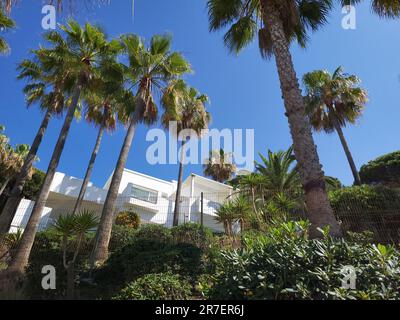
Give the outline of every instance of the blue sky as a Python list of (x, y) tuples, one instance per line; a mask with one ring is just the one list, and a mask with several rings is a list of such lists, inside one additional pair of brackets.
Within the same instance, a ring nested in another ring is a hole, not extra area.
[[(74, 15), (79, 22), (87, 21), (102, 24), (111, 38), (124, 33), (136, 33), (148, 39), (154, 34), (169, 32), (174, 36), (174, 50), (183, 52), (193, 66), (195, 73), (187, 78), (188, 82), (211, 97), (212, 128), (255, 129), (255, 151), (265, 153), (268, 148), (273, 150), (286, 149), (291, 143), (287, 121), (285, 117), (274, 59), (267, 61), (261, 59), (256, 42), (238, 56), (230, 55), (223, 45), (222, 33), (209, 34), (205, 0), (136, 0), (134, 22), (131, 13), (131, 0), (117, 0), (106, 6), (96, 7)], [(362, 80), (362, 86), (368, 90), (370, 99), (364, 114), (357, 125), (348, 128), (344, 131), (358, 167), (379, 155), (400, 149), (400, 111), (399, 107), (400, 95), (400, 21), (381, 20), (372, 14), (368, 5), (357, 6), (357, 30), (344, 30), (341, 26), (342, 13), (339, 7), (332, 11), (328, 25), (313, 35), (306, 50), (293, 46), (292, 51), (299, 78), (305, 73), (317, 69), (333, 70), (341, 64), (347, 72), (358, 75)], [(6, 133), (14, 144), (31, 142), (43, 117), (35, 106), (27, 111), (22, 92), (23, 83), (16, 80), (15, 65), (28, 55), (29, 50), (37, 47), (42, 41), (41, 15), (42, 1), (24, 0), (11, 13), (18, 26), (16, 30), (6, 35), (12, 50), (8, 56), (0, 58), (0, 124), (6, 125)], [(83, 121), (73, 124), (58, 170), (76, 177), (83, 177), (97, 133), (97, 131)], [(352, 184), (352, 176), (337, 135), (314, 134), (321, 161), (327, 175), (338, 177), (345, 184)], [(128, 168), (169, 180), (176, 179), (178, 169), (176, 165), (162, 165), (152, 166), (147, 163), (145, 155), (150, 143), (145, 141), (146, 128), (140, 127), (135, 137), (127, 164)], [(96, 185), (103, 185), (113, 170), (125, 133), (121, 127), (117, 132), (104, 138), (92, 178)], [(42, 171), (46, 169), (62, 123), (62, 119), (55, 119), (51, 123), (39, 153), (40, 161), (37, 165)], [(191, 172), (202, 173), (201, 165), (186, 167), (186, 175)], [(66, 17), (66, 12), (57, 18), (61, 24)]]

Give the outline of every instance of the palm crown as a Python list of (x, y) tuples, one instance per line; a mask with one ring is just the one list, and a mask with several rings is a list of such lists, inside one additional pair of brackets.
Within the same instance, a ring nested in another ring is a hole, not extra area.
[[(208, 0), (208, 8), (210, 24), (210, 30), (214, 31), (230, 26), (224, 37), (225, 44), (230, 50), (236, 53), (240, 51), (257, 37), (262, 56), (269, 57), (272, 55), (272, 41), (269, 27), (263, 14), (264, 10), (264, 5), (263, 0)], [(268, 0), (274, 2), (279, 10), (280, 18), (283, 23), (284, 33), (288, 42), (295, 40), (303, 47), (307, 44), (307, 29), (315, 30), (326, 22), (327, 15), (332, 6), (332, 0), (317, 0), (313, 1), (303, 0)]]
[[(14, 21), (5, 15), (2, 10), (0, 5), (0, 32), (3, 32), (3, 30), (7, 30), (15, 27), (15, 25)], [(5, 53), (9, 51), (9, 47), (6, 41), (1, 37), (0, 38), (0, 54)]]
[(171, 84), (165, 91), (163, 95), (162, 102), (165, 111), (162, 117), (161, 121), (164, 128), (169, 128), (170, 122), (174, 120), (177, 124), (177, 129), (178, 133), (186, 129), (190, 129), (194, 131), (198, 137), (200, 136), (203, 130), (207, 128), (211, 120), (211, 115), (206, 109), (205, 105), (210, 99), (205, 95), (200, 94), (195, 88), (188, 87), (183, 80), (178, 80), (171, 83)]
[(233, 163), (231, 154), (225, 153), (223, 149), (218, 150), (210, 151), (210, 157), (205, 161), (207, 162), (203, 165), (204, 173), (205, 175), (211, 177), (215, 180), (222, 183), (228, 180), (232, 177), (236, 170), (236, 165)]
[(348, 123), (355, 123), (356, 119), (361, 115), (367, 101), (367, 95), (366, 91), (357, 85), (361, 82), (356, 76), (343, 73), (342, 67), (340, 67), (331, 75), (328, 71), (320, 70), (306, 74), (303, 79), (306, 89), (306, 95), (305, 99), (312, 126), (318, 131), (323, 130), (328, 133), (335, 131), (337, 125), (344, 127)]
[(190, 65), (180, 53), (176, 52), (171, 52), (171, 37), (158, 35), (152, 37), (148, 49), (138, 35), (130, 35), (122, 36), (121, 41), (129, 60), (129, 66), (126, 67), (126, 72), (127, 78), (131, 84), (132, 88), (136, 88), (136, 103), (134, 113), (134, 120), (139, 123), (143, 123), (150, 125), (156, 122), (158, 118), (158, 109), (154, 97), (155, 93), (161, 96), (172, 80), (176, 79), (183, 74), (191, 71)]
[[(373, 11), (381, 17), (392, 18), (398, 18), (400, 15), (400, 4), (398, 1), (388, 0), (371, 0), (371, 6)], [(340, 0), (343, 6), (348, 5), (354, 5), (362, 2), (366, 0)]]

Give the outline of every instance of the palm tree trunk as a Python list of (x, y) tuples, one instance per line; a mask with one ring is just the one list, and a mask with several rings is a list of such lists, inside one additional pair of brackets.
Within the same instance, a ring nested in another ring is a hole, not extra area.
[(280, 18), (279, 12), (272, 1), (262, 0), (265, 23), (269, 28), (273, 45), (273, 49), (275, 57), (287, 116), (293, 141), (294, 150), (301, 178), (305, 193), (305, 197), (308, 210), (308, 217), (312, 225), (310, 232), (310, 237), (318, 237), (322, 236), (317, 228), (329, 225), (331, 236), (341, 236), (342, 234), (339, 224), (336, 220), (328, 199), (324, 180), (324, 176), (312, 135), (310, 124), (306, 115), (303, 99), (289, 49), (289, 44), (285, 36), (284, 31), (283, 24)]
[(90, 261), (92, 268), (98, 264), (102, 264), (107, 259), (108, 253), (108, 247), (111, 235), (115, 211), (119, 189), (122, 177), (135, 132), (136, 126), (136, 116), (133, 116), (131, 120), (117, 163), (111, 182), (104, 205), (99, 226), (97, 230), (95, 244)]
[(104, 127), (102, 125), (99, 129), (99, 130), (95, 145), (91, 156), (87, 170), (81, 187), (80, 192), (73, 211), (72, 214), (77, 214), (75, 213), (79, 210), (85, 195), (91, 176), (96, 158), (98, 154), (100, 147), (104, 131)]
[(24, 270), (28, 263), (30, 254), (34, 241), (42, 213), (49, 195), (52, 182), (61, 157), (62, 152), (71, 126), (81, 93), (81, 87), (79, 84), (75, 89), (73, 94), (72, 103), (65, 118), (64, 123), (57, 141), (47, 172), (44, 182), (34, 206), (16, 253), (9, 266), (8, 270), (10, 273), (23, 274)]
[(8, 184), (10, 180), (8, 177), (1, 186), (0, 189), (0, 196), (2, 195)]
[(343, 131), (340, 125), (336, 122), (335, 124), (335, 128), (339, 136), (341, 143), (346, 155), (349, 164), (354, 178), (354, 181), (355, 185), (361, 185), (361, 179), (358, 171), (353, 158), (346, 140), (344, 136)]
[(51, 110), (47, 110), (47, 111), (44, 117), (27, 156), (25, 159), (23, 166), (17, 177), (15, 185), (14, 185), (0, 216), (0, 233), (7, 233), (10, 227), (16, 211), (18, 207), (20, 202), (23, 189), (26, 182), (28, 178), (37, 154), (38, 150), (48, 126), (52, 114)]
[(182, 143), (181, 154), (179, 168), (178, 181), (176, 194), (173, 221), (173, 226), (178, 226), (179, 222), (180, 209), (181, 205), (181, 191), (183, 176), (183, 163), (185, 152), (185, 147), (187, 140), (183, 140)]

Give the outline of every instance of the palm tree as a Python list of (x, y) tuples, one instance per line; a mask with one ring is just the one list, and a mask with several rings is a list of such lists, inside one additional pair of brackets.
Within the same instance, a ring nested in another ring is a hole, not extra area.
[[(14, 148), (8, 144), (1, 144), (0, 149), (0, 171), (4, 180), (0, 185), (0, 196), (1, 196), (8, 184), (15, 176), (20, 170), (29, 151), (30, 146), (25, 144), (21, 145), (17, 145), (14, 150)], [(32, 172), (30, 172), (31, 177)]]
[(361, 179), (343, 132), (342, 127), (346, 127), (347, 124), (354, 124), (361, 115), (367, 101), (367, 92), (357, 85), (361, 82), (356, 76), (343, 73), (343, 68), (339, 66), (332, 75), (328, 71), (320, 70), (305, 74), (303, 79), (306, 89), (306, 95), (305, 100), (310, 119), (311, 124), (316, 131), (324, 131), (327, 133), (337, 132), (344, 150), (353, 175), (354, 179), (356, 185), (361, 185)]
[(260, 153), (259, 155), (263, 163), (256, 162), (256, 172), (257, 172), (266, 178), (266, 188), (269, 194), (274, 194), (281, 192), (292, 194), (297, 194), (301, 186), (300, 178), (295, 156), (294, 156), (292, 146), (288, 150), (275, 152), (268, 150), (268, 156), (266, 157)]
[(34, 56), (33, 60), (26, 59), (19, 64), (17, 68), (19, 72), (18, 79), (26, 79), (28, 82), (23, 91), (25, 94), (28, 108), (37, 102), (44, 113), (42, 121), (21, 169), (16, 177), (16, 181), (11, 191), (6, 203), (0, 216), (0, 233), (7, 233), (9, 229), (20, 202), (22, 192), (32, 170), (34, 162), (37, 158), (37, 153), (42, 141), (52, 116), (57, 116), (61, 115), (64, 109), (64, 95), (62, 90), (67, 77), (67, 72), (63, 74), (53, 72), (52, 70), (47, 70), (49, 65), (54, 65), (59, 63), (58, 58), (49, 50), (43, 49), (33, 51)]
[(173, 225), (176, 226), (179, 224), (179, 220), (181, 197), (181, 190), (183, 175), (183, 165), (185, 153), (185, 146), (192, 135), (200, 137), (202, 133), (202, 130), (207, 129), (211, 119), (210, 113), (206, 111), (205, 105), (209, 100), (207, 96), (199, 94), (196, 89), (187, 87), (183, 80), (179, 80), (172, 83), (170, 87), (165, 90), (162, 101), (165, 111), (162, 117), (162, 124), (165, 129), (169, 129), (171, 122), (176, 122), (178, 138), (180, 134), (188, 134), (188, 136), (182, 137), (181, 155), (179, 167), (178, 181), (175, 200), (175, 204), (173, 220)]
[[(47, 0), (48, 5), (49, 4), (55, 4), (56, 2), (57, 8), (60, 12), (63, 9), (63, 5), (66, 3), (70, 4), (71, 7), (76, 1), (74, 0)], [(0, 0), (0, 8), (3, 7), (5, 11), (9, 14), (13, 5), (19, 1), (17, 0)], [(108, 4), (111, 0), (97, 0), (96, 3), (104, 4)], [(94, 1), (92, 0), (83, 0), (84, 4), (86, 5)]]
[[(90, 87), (90, 81), (98, 71), (98, 67), (105, 55), (115, 54), (116, 44), (112, 42), (108, 42), (102, 30), (87, 23), (83, 29), (77, 22), (71, 20), (66, 26), (60, 26), (66, 36), (65, 40), (59, 32), (51, 32), (47, 38), (53, 43), (54, 47), (52, 48), (53, 54), (59, 56), (60, 63), (51, 67), (52, 71), (62, 74), (68, 69), (71, 86), (72, 96), (70, 105), (50, 162), (43, 185), (37, 198), (20, 243), (16, 253), (7, 270), (9, 274), (14, 274), (18, 277), (24, 270), (27, 265), (41, 215), (45, 205), (50, 191), (50, 187), (60, 159), (82, 92)], [(64, 89), (69, 90), (66, 86)]]
[(256, 216), (259, 216), (258, 203), (260, 202), (264, 203), (265, 199), (265, 193), (267, 189), (267, 181), (266, 177), (261, 174), (257, 173), (253, 173), (248, 175), (240, 176), (238, 180), (238, 188), (239, 186), (241, 196), (248, 198), (252, 204), (252, 208)]
[(229, 200), (227, 201), (217, 209), (216, 214), (215, 220), (218, 222), (223, 224), (226, 233), (229, 238), (232, 238), (234, 234), (233, 231), (233, 224), (240, 221), (241, 231), (244, 231), (244, 226), (246, 221), (251, 217), (252, 213), (252, 209), (245, 197), (238, 197), (233, 200)]
[(129, 64), (126, 68), (126, 75), (132, 87), (136, 89), (134, 101), (127, 109), (128, 129), (114, 172), (104, 205), (99, 227), (97, 231), (95, 246), (91, 259), (91, 265), (94, 266), (105, 261), (108, 255), (108, 249), (120, 183), (137, 125), (141, 123), (148, 125), (154, 124), (157, 120), (158, 116), (158, 109), (154, 98), (154, 94), (162, 95), (163, 91), (169, 86), (171, 82), (186, 73), (191, 71), (190, 65), (179, 52), (170, 52), (171, 46), (171, 37), (158, 35), (152, 37), (149, 48), (146, 48), (142, 40), (137, 35), (125, 35), (121, 39), (125, 52), (128, 56)]
[[(6, 31), (15, 27), (15, 25), (14, 21), (5, 15), (0, 5), (0, 30), (1, 32)], [(8, 52), (9, 51), (9, 47), (7, 43), (4, 38), (0, 37), (0, 54), (4, 54)]]
[[(372, 10), (375, 13), (379, 16), (385, 18), (396, 18), (400, 17), (400, 6), (398, 2), (399, 1), (387, 0), (371, 0), (371, 4)], [(344, 6), (351, 5), (355, 5), (365, 0), (340, 0), (341, 4)]]
[(210, 177), (214, 180), (218, 182), (223, 183), (231, 179), (236, 171), (236, 166), (233, 162), (233, 158), (231, 153), (227, 153), (222, 149), (218, 150), (220, 151), (215, 150), (211, 151), (209, 157), (203, 166), (203, 171), (205, 176)]
[(117, 117), (118, 111), (125, 107), (125, 103), (121, 100), (124, 98), (123, 83), (124, 79), (122, 66), (118, 63), (111, 60), (110, 62), (102, 66), (103, 69), (101, 73), (102, 78), (97, 81), (94, 81), (96, 87), (83, 97), (86, 108), (86, 120), (98, 127), (98, 134), (96, 140), (84, 178), (79, 194), (72, 213), (73, 214), (77, 213), (80, 208), (88, 186), (103, 136), (104, 130), (111, 132), (115, 130), (117, 121)]
[(326, 22), (326, 17), (332, 6), (332, 0), (239, 0), (235, 1), (227, 0), (208, 0), (210, 30), (214, 31), (229, 26), (224, 38), (226, 46), (233, 52), (238, 52), (251, 42), (258, 35), (260, 51), (263, 57), (268, 58), (274, 55), (276, 61), (284, 103), (293, 141), (294, 150), (298, 164), (301, 180), (304, 187), (309, 219), (312, 224), (310, 235), (317, 237), (321, 236), (316, 228), (329, 225), (331, 234), (335, 236), (341, 236), (342, 234), (329, 203), (325, 187), (324, 176), (306, 113), (305, 107), (289, 48), (291, 42), (295, 40), (302, 46), (306, 45), (307, 31), (317, 29)]
[[(61, 215), (52, 227), (61, 238), (61, 246), (63, 253), (63, 265), (67, 273), (67, 299), (74, 299), (75, 276), (75, 272), (74, 268), (82, 245), (87, 234), (97, 227), (98, 221), (94, 213), (87, 211), (83, 211), (77, 214)], [(68, 249), (73, 243), (74, 247), (72, 258), (68, 260)]]

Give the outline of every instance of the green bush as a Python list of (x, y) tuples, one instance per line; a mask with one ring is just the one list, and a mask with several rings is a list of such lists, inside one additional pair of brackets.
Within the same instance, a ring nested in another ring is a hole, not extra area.
[(113, 227), (111, 236), (110, 240), (109, 249), (111, 252), (119, 249), (125, 246), (134, 241), (137, 230), (130, 227), (117, 225), (114, 225)]
[(400, 209), (400, 194), (398, 191), (382, 186), (375, 186), (363, 185), (361, 186), (356, 186), (333, 191), (329, 193), (329, 199), (334, 210), (339, 215), (349, 215), (359, 213), (367, 214), (369, 212), (377, 212), (375, 211), (384, 212), (385, 210), (396, 209)]
[(186, 243), (191, 244), (199, 248), (208, 247), (214, 242), (214, 238), (212, 230), (206, 227), (202, 228), (200, 224), (192, 223), (188, 223), (177, 226), (171, 229), (171, 233), (174, 243)]
[(140, 217), (136, 212), (130, 211), (125, 211), (118, 213), (115, 222), (115, 224), (121, 226), (129, 227), (134, 229), (138, 229), (140, 225), (141, 221)]
[(137, 233), (136, 234), (136, 239), (158, 241), (162, 243), (169, 243), (172, 239), (171, 234), (171, 230), (161, 225), (155, 224), (148, 224), (150, 225), (145, 225), (138, 229)]
[[(252, 241), (240, 251), (224, 252), (209, 295), (213, 299), (267, 299), (271, 300), (294, 299), (400, 299), (400, 254), (394, 247), (371, 244), (364, 241), (359, 242), (334, 239), (326, 236), (321, 240), (309, 240), (307, 236), (307, 224), (303, 222), (288, 222), (272, 228), (258, 241)], [(342, 281), (344, 277), (342, 270), (346, 266), (354, 266), (357, 276), (355, 290), (347, 290), (342, 288)]]
[(400, 187), (400, 151), (387, 154), (376, 159), (361, 167), (360, 172), (360, 176), (363, 182), (367, 184), (380, 184), (385, 185), (391, 187)]
[(191, 285), (187, 280), (178, 275), (167, 272), (168, 273), (152, 274), (146, 275), (128, 284), (128, 286), (121, 290), (120, 294), (113, 298), (116, 300), (186, 300), (190, 299), (191, 293)]

